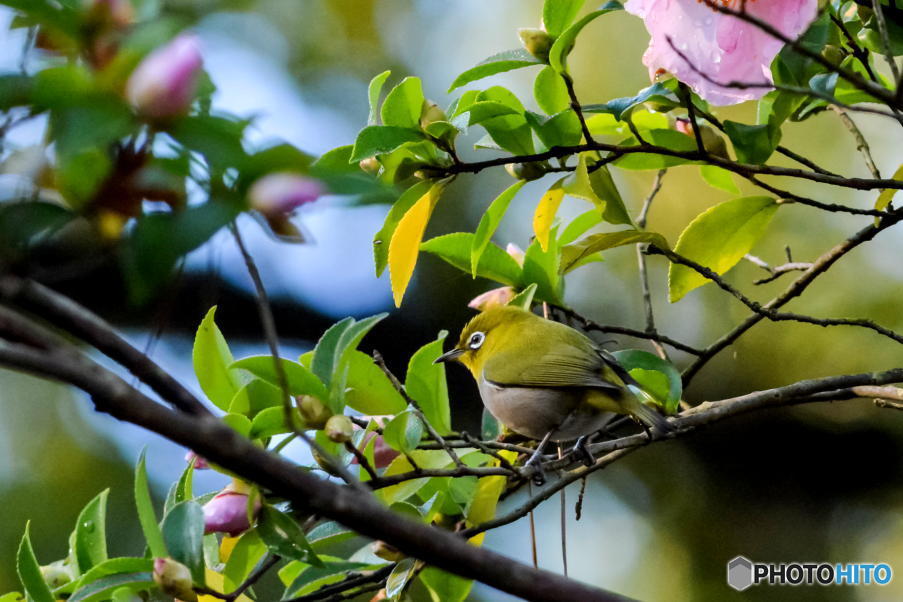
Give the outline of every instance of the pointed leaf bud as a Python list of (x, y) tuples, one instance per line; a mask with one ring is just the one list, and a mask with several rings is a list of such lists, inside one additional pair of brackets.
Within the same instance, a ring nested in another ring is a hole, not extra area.
[(519, 246), (514, 243), (509, 242), (506, 247), (506, 251), (522, 268), (524, 261), (525, 257), (525, 253)]
[(505, 169), (510, 175), (516, 179), (531, 181), (539, 178), (545, 175), (547, 164), (538, 162), (528, 162), (526, 163), (509, 163), (505, 165)]
[(447, 117), (444, 111), (440, 108), (438, 104), (429, 100), (424, 100), (420, 118), (420, 126), (423, 130), (432, 123), (439, 121), (446, 121)]
[(289, 214), (302, 205), (315, 201), (326, 192), (322, 183), (318, 180), (289, 172), (276, 172), (265, 175), (254, 182), (248, 193), (250, 207), (258, 211), (268, 218), (278, 218)]
[(324, 429), (327, 436), (331, 441), (338, 443), (344, 443), (350, 440), (353, 432), (353, 425), (350, 419), (342, 414), (334, 415), (327, 420)]
[(182, 34), (167, 44), (151, 52), (138, 66), (129, 78), (126, 89), (126, 96), (138, 112), (152, 119), (166, 119), (180, 116), (187, 113), (196, 95), (199, 77), (202, 67), (202, 59), (197, 38), (190, 34)]
[(369, 174), (374, 175), (378, 174), (381, 168), (381, 165), (379, 161), (376, 157), (370, 157), (360, 161), (359, 166), (364, 172)]
[(549, 54), (551, 48), (555, 40), (544, 30), (536, 28), (519, 28), (518, 33), (523, 46), (529, 53), (542, 62), (548, 62)]
[[(727, 159), (729, 158), (725, 141), (713, 128), (704, 124), (698, 124), (704, 148), (711, 154)], [(676, 118), (674, 126), (675, 130), (690, 137), (695, 137), (693, 125), (689, 119), (685, 118)]]
[(405, 558), (405, 555), (393, 546), (381, 540), (371, 543), (371, 551), (378, 557), (391, 562), (397, 562)]
[(160, 588), (163, 593), (186, 602), (193, 602), (197, 600), (197, 595), (194, 591), (191, 574), (188, 567), (170, 558), (155, 558), (153, 565), (153, 580)]
[(72, 581), (76, 576), (72, 566), (68, 559), (58, 560), (47, 565), (39, 567), (44, 580), (51, 589), (55, 589), (64, 585)]

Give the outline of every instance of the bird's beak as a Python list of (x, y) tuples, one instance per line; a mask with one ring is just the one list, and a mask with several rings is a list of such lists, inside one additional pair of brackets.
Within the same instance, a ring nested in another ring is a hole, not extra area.
[(433, 363), (436, 364), (440, 363), (444, 363), (455, 360), (466, 351), (463, 349), (455, 348), (438, 357)]

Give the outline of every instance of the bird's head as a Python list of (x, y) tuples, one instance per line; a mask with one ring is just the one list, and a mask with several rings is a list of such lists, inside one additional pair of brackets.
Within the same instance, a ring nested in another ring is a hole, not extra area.
[(494, 353), (508, 345), (516, 342), (517, 332), (526, 322), (537, 317), (533, 314), (516, 306), (494, 306), (477, 315), (464, 327), (456, 346), (436, 359), (436, 363), (443, 362), (458, 361), (468, 368), (478, 380), (485, 361)]

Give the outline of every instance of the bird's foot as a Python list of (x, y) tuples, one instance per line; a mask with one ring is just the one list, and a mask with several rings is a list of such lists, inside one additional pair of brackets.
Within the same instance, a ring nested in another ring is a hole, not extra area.
[(534, 471), (534, 473), (531, 478), (534, 485), (539, 487), (544, 485), (546, 480), (544, 470), (542, 466), (542, 457), (541, 448), (538, 448), (524, 466), (525, 468), (532, 467)]
[(584, 466), (589, 467), (595, 463), (595, 459), (591, 452), (587, 446), (588, 436), (585, 435), (578, 438), (570, 453), (582, 462)]

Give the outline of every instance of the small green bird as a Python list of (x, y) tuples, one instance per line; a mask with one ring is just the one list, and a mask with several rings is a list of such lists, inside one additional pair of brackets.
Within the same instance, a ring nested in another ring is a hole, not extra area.
[(598, 431), (617, 414), (631, 415), (645, 426), (666, 434), (673, 428), (653, 407), (655, 403), (610, 353), (600, 348), (584, 334), (563, 324), (542, 318), (521, 308), (512, 306), (495, 306), (477, 315), (463, 328), (458, 345), (438, 358), (437, 362), (458, 361), (468, 368), (477, 382), (483, 402), (492, 415), (515, 432), (533, 439), (560, 441), (578, 440), (576, 450), (582, 450), (585, 437)]

